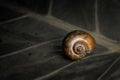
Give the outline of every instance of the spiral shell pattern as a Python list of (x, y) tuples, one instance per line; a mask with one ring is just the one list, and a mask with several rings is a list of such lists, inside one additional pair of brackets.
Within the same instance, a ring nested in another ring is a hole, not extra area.
[(66, 36), (66, 38), (64, 40), (64, 45), (63, 43), (64, 47), (64, 50), (66, 55), (73, 60), (78, 60), (83, 58), (87, 55), (86, 54), (91, 52), (95, 46), (96, 43), (94, 38), (89, 34), (86, 32), (80, 30), (76, 30), (71, 32)]

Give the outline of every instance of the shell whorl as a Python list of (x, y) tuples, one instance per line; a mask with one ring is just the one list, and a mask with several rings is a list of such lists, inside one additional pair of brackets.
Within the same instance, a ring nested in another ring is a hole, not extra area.
[[(76, 38), (72, 41), (71, 41), (70, 45), (72, 45), (70, 47), (72, 55), (74, 55), (78, 56), (78, 58), (86, 56), (85, 55), (86, 51), (86, 47), (84, 42), (85, 41), (80, 38)], [(83, 54), (84, 54), (84, 55), (83, 56)]]
[(85, 52), (86, 51), (86, 47), (82, 44), (81, 43), (80, 41), (79, 41), (75, 43), (72, 47), (73, 52), (79, 55), (80, 54)]
[(86, 53), (90, 53), (91, 51), (94, 47), (96, 43), (95, 42), (94, 38), (89, 34), (85, 32), (80, 30), (75, 30), (77, 31), (74, 31), (68, 34), (65, 39), (64, 42), (64, 50), (67, 56), (71, 58), (73, 60), (77, 60), (81, 59), (86, 56)]

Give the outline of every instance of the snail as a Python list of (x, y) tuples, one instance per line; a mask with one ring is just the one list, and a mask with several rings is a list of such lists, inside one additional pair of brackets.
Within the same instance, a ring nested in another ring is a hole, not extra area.
[(94, 38), (88, 33), (84, 31), (80, 30), (77, 30), (70, 32), (65, 38), (63, 42), (63, 48), (66, 55), (73, 60), (79, 60), (85, 57), (87, 53), (91, 53), (94, 48), (96, 44), (96, 42)]

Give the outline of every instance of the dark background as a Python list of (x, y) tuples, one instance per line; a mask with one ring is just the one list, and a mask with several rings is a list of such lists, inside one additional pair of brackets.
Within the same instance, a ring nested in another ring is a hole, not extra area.
[[(120, 64), (120, 26), (120, 0), (10, 0), (0, 0), (0, 80), (34, 80), (32, 79), (39, 80), (44, 80), (42, 79), (49, 80), (120, 80), (120, 68), (119, 70)], [(82, 60), (77, 61), (73, 61), (66, 57), (62, 49), (62, 42), (65, 36), (71, 31), (75, 30), (79, 30), (79, 29), (87, 32), (91, 34), (96, 40), (97, 44), (95, 48), (92, 53), (88, 55)]]

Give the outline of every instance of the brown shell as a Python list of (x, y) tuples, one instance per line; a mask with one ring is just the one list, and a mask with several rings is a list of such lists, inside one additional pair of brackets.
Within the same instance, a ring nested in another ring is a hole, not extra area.
[[(86, 56), (86, 53), (90, 53), (93, 49), (94, 48), (96, 43), (94, 38), (89, 34), (86, 32), (80, 30), (77, 30), (70, 32), (66, 37), (64, 40), (64, 45), (63, 43), (64, 47), (64, 50), (66, 55), (73, 60), (77, 60), (81, 59)], [(79, 55), (77, 52), (74, 51), (78, 50), (78, 53), (80, 51)], [(74, 46), (77, 46), (77, 48), (76, 50), (76, 47)], [(78, 47), (79, 46), (80, 44), (80, 47)], [(82, 49), (81, 47), (82, 45)], [(83, 50), (85, 51), (82, 51)]]

